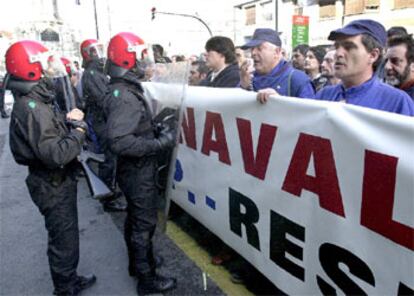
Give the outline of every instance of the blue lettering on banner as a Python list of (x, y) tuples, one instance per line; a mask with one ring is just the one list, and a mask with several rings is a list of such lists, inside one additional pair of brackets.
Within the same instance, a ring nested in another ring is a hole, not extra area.
[(188, 192), (188, 199), (191, 203), (196, 204), (196, 201), (194, 193), (193, 193), (189, 191)]
[(180, 182), (183, 178), (183, 170), (182, 168), (181, 163), (177, 158), (176, 160), (175, 169), (174, 180), (178, 182)]
[(216, 204), (215, 200), (214, 200), (208, 196), (206, 196), (205, 201), (207, 206), (208, 206), (214, 210), (216, 209)]

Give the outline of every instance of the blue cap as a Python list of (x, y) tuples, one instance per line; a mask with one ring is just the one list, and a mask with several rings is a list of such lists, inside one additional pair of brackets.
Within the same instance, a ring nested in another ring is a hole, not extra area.
[(380, 43), (384, 48), (387, 40), (387, 33), (383, 25), (373, 20), (365, 19), (357, 20), (351, 22), (344, 27), (330, 32), (328, 39), (331, 40), (336, 40), (340, 36), (354, 36), (362, 34), (368, 34)]
[(259, 28), (254, 31), (254, 33), (252, 39), (247, 43), (245, 45), (241, 46), (242, 49), (246, 49), (256, 47), (260, 45), (264, 42), (268, 42), (280, 47), (281, 45), (281, 41), (279, 37), (279, 35), (275, 30), (267, 28)]

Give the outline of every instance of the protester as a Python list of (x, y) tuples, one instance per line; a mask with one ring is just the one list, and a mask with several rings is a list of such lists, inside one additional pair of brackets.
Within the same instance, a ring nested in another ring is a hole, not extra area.
[(339, 83), (340, 83), (340, 79), (338, 79), (335, 75), (334, 71), (335, 55), (335, 49), (332, 49), (327, 52), (324, 57), (321, 66), (321, 75), (327, 79), (326, 85), (324, 86), (331, 85), (335, 85)]
[(142, 67), (144, 67), (144, 77), (141, 79), (139, 79), (143, 82), (147, 81), (151, 81), (153, 79), (155, 72), (156, 68), (156, 64), (154, 62), (150, 61), (146, 61), (145, 63), (142, 63)]
[(96, 141), (95, 143), (98, 147), (97, 151), (103, 151), (105, 155), (105, 161), (99, 164), (99, 170), (98, 174), (100, 178), (112, 191), (112, 195), (102, 201), (104, 210), (107, 211), (122, 211), (126, 210), (126, 205), (120, 199), (121, 195), (116, 191), (115, 176), (116, 158), (107, 146), (105, 135), (105, 125), (103, 113), (103, 101), (108, 89), (109, 80), (106, 74), (104, 74), (104, 67), (105, 61), (102, 44), (94, 39), (87, 39), (81, 43), (81, 54), (83, 58), (83, 63), (85, 70), (82, 77), (82, 85), (86, 108), (87, 123), (91, 125), (92, 129), (96, 136)]
[(77, 71), (76, 69), (70, 60), (64, 57), (60, 57), (62, 62), (65, 67), (66, 73), (69, 81), (69, 85), (61, 85), (66, 83), (65, 79), (62, 77), (56, 81), (55, 85), (57, 89), (56, 92), (56, 100), (58, 104), (62, 111), (68, 112), (67, 107), (65, 101), (65, 91), (67, 92), (66, 88), (70, 86), (73, 97), (77, 109), (84, 110), (85, 108), (85, 104), (82, 97), (80, 97), (77, 90), (75, 86), (78, 82), (77, 79), (78, 79), (76, 75)]
[(165, 55), (165, 52), (163, 47), (159, 44), (153, 44), (152, 47), (154, 58), (155, 63), (168, 63), (172, 62), (170, 58)]
[(387, 30), (387, 39), (389, 39), (395, 36), (401, 36), (406, 35), (408, 34), (407, 29), (401, 26), (394, 26)]
[(73, 63), (75, 67), (75, 71), (72, 74), (72, 75), (76, 81), (74, 85), (80, 98), (83, 98), (83, 94), (82, 85), (81, 81), (82, 81), (83, 70), (80, 66), (78, 61), (74, 61)]
[[(236, 49), (231, 39), (221, 36), (216, 36), (211, 38), (207, 41), (205, 46), (206, 52), (206, 66), (211, 69), (211, 71), (204, 80), (200, 81), (199, 85), (211, 87), (238, 87), (240, 80), (240, 71), (236, 54)], [(217, 255), (212, 258), (212, 263), (216, 265), (220, 265), (226, 261), (230, 260), (234, 256), (234, 252), (221, 241), (217, 241), (218, 244), (222, 244), (221, 248)]]
[(410, 97), (405, 93), (390, 86), (380, 81), (374, 74), (376, 68), (381, 61), (382, 50), (386, 43), (387, 35), (384, 27), (379, 23), (372, 20), (365, 19), (353, 21), (344, 27), (330, 32), (328, 39), (335, 41), (335, 74), (341, 81), (339, 85), (325, 87), (316, 94), (316, 99), (332, 101), (338, 101), (370, 108), (412, 116), (414, 115), (414, 104)]
[(292, 52), (292, 56), (291, 60), (292, 66), (296, 69), (304, 71), (305, 56), (307, 49), (308, 51), (309, 46), (305, 44), (300, 44), (295, 47)]
[(194, 54), (192, 54), (187, 60), (191, 63), (192, 63), (199, 60), (199, 59), (198, 55)]
[(259, 29), (255, 30), (252, 40), (251, 40), (241, 48), (247, 49), (251, 49), (251, 53), (254, 63), (254, 69), (253, 78), (249, 70), (249, 66), (246, 62), (241, 68), (241, 78), (240, 85), (243, 89), (258, 91), (258, 100), (263, 103), (266, 102), (270, 95), (277, 94), (285, 96), (314, 98), (314, 90), (311, 81), (307, 75), (301, 71), (295, 69), (286, 61), (281, 56), (281, 41), (277, 32), (271, 29)]
[(157, 220), (157, 190), (155, 182), (157, 170), (157, 154), (161, 154), (174, 147), (176, 139), (175, 132), (164, 128), (156, 136), (153, 128), (151, 111), (143, 95), (143, 90), (139, 80), (139, 68), (137, 60), (141, 55), (143, 40), (132, 33), (124, 32), (116, 35), (109, 41), (107, 68), (111, 80), (108, 94), (105, 101), (105, 116), (107, 120), (106, 127), (110, 148), (118, 156), (117, 179), (120, 187), (127, 199), (127, 213), (124, 234), (129, 256), (129, 274), (138, 278), (137, 291), (139, 295), (163, 292), (177, 287), (175, 278), (159, 276), (156, 272), (156, 260), (154, 256), (152, 239), (155, 231)]
[(172, 57), (172, 62), (182, 62), (186, 61), (186, 59), (184, 55), (175, 55), (173, 56)]
[(237, 62), (240, 68), (241, 66), (244, 62), (245, 62), (247, 57), (246, 58), (246, 54), (244, 50), (239, 47), (236, 47), (235, 49)]
[(287, 60), (288, 58), (288, 54), (285, 48), (281, 48), (281, 55), (283, 59)]
[(310, 78), (314, 87), (315, 91), (318, 91), (327, 84), (327, 79), (321, 75), (321, 65), (323, 61), (324, 56), (326, 52), (324, 48), (319, 46), (309, 47), (305, 54), (305, 58), (304, 69), (306, 73)]
[(205, 62), (201, 61), (195, 61), (191, 63), (191, 66), (189, 80), (189, 85), (193, 85), (194, 86), (199, 85), (202, 80), (206, 79), (206, 78), (208, 74), (209, 70)]
[(235, 87), (240, 83), (239, 69), (236, 58), (235, 49), (234, 45), (231, 39), (221, 36), (213, 36), (205, 43), (206, 55), (206, 65), (211, 70), (207, 77), (199, 84), (201, 85), (213, 87)]
[[(26, 182), (31, 198), (45, 219), (45, 224), (48, 234), (48, 255), (50, 270), (53, 282), (55, 295), (76, 295), (96, 282), (95, 275), (79, 276), (76, 271), (79, 259), (79, 237), (77, 203), (77, 182), (76, 177), (79, 167), (76, 157), (80, 154), (85, 137), (86, 124), (83, 120), (84, 114), (78, 109), (74, 109), (67, 113), (66, 120), (64, 114), (60, 112), (55, 100), (54, 87), (52, 79), (56, 69), (49, 62), (49, 51), (41, 44), (34, 41), (20, 41), (12, 45), (6, 52), (6, 63), (7, 71), (11, 76), (8, 86), (15, 98), (12, 114), (10, 129), (10, 146), (13, 156), (17, 163), (28, 166), (29, 173)], [(67, 128), (67, 123), (71, 125), (72, 129)]]
[(414, 40), (412, 35), (397, 35), (388, 40), (388, 45), (384, 69), (385, 69), (385, 82), (404, 91), (414, 100)]

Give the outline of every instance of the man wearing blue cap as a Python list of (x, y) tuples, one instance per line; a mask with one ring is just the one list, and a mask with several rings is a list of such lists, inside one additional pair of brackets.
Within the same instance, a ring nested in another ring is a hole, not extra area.
[(338, 101), (346, 103), (410, 116), (414, 116), (414, 103), (407, 94), (380, 81), (374, 74), (377, 67), (381, 62), (382, 54), (382, 48), (386, 45), (387, 35), (384, 27), (376, 21), (364, 19), (354, 21), (342, 28), (331, 32), (328, 39), (335, 41), (335, 76), (341, 79), (341, 83), (337, 85), (324, 88), (316, 94), (316, 99), (332, 101)]
[(258, 91), (257, 97), (260, 102), (265, 103), (270, 95), (279, 94), (279, 95), (306, 98), (314, 98), (314, 90), (311, 81), (307, 75), (301, 71), (294, 69), (288, 62), (283, 59), (281, 52), (281, 41), (277, 32), (271, 29), (260, 28), (255, 30), (253, 37), (248, 43), (241, 47), (243, 49), (251, 49), (251, 53), (254, 63), (254, 70), (253, 74), (248, 70), (249, 66), (247, 62), (241, 66), (240, 77), (240, 85), (243, 89)]

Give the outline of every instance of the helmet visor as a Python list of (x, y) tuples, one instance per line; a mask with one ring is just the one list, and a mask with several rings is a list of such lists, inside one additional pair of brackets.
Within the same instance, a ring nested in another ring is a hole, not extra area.
[(147, 44), (140, 44), (136, 45), (130, 45), (127, 49), (128, 52), (135, 52), (136, 54), (136, 58), (138, 63), (142, 62), (151, 63), (151, 62), (154, 63), (154, 57), (152, 49), (152, 46)]
[(105, 58), (105, 52), (103, 44), (99, 43), (93, 43), (84, 49), (88, 54), (91, 59), (98, 59)]
[(61, 59), (58, 55), (54, 55), (49, 52), (44, 52), (36, 55), (33, 55), (29, 57), (30, 61), (30, 63), (40, 63), (41, 67), (42, 67), (42, 71), (45, 76), (51, 78), (55, 78), (67, 76), (67, 74), (65, 66)]

